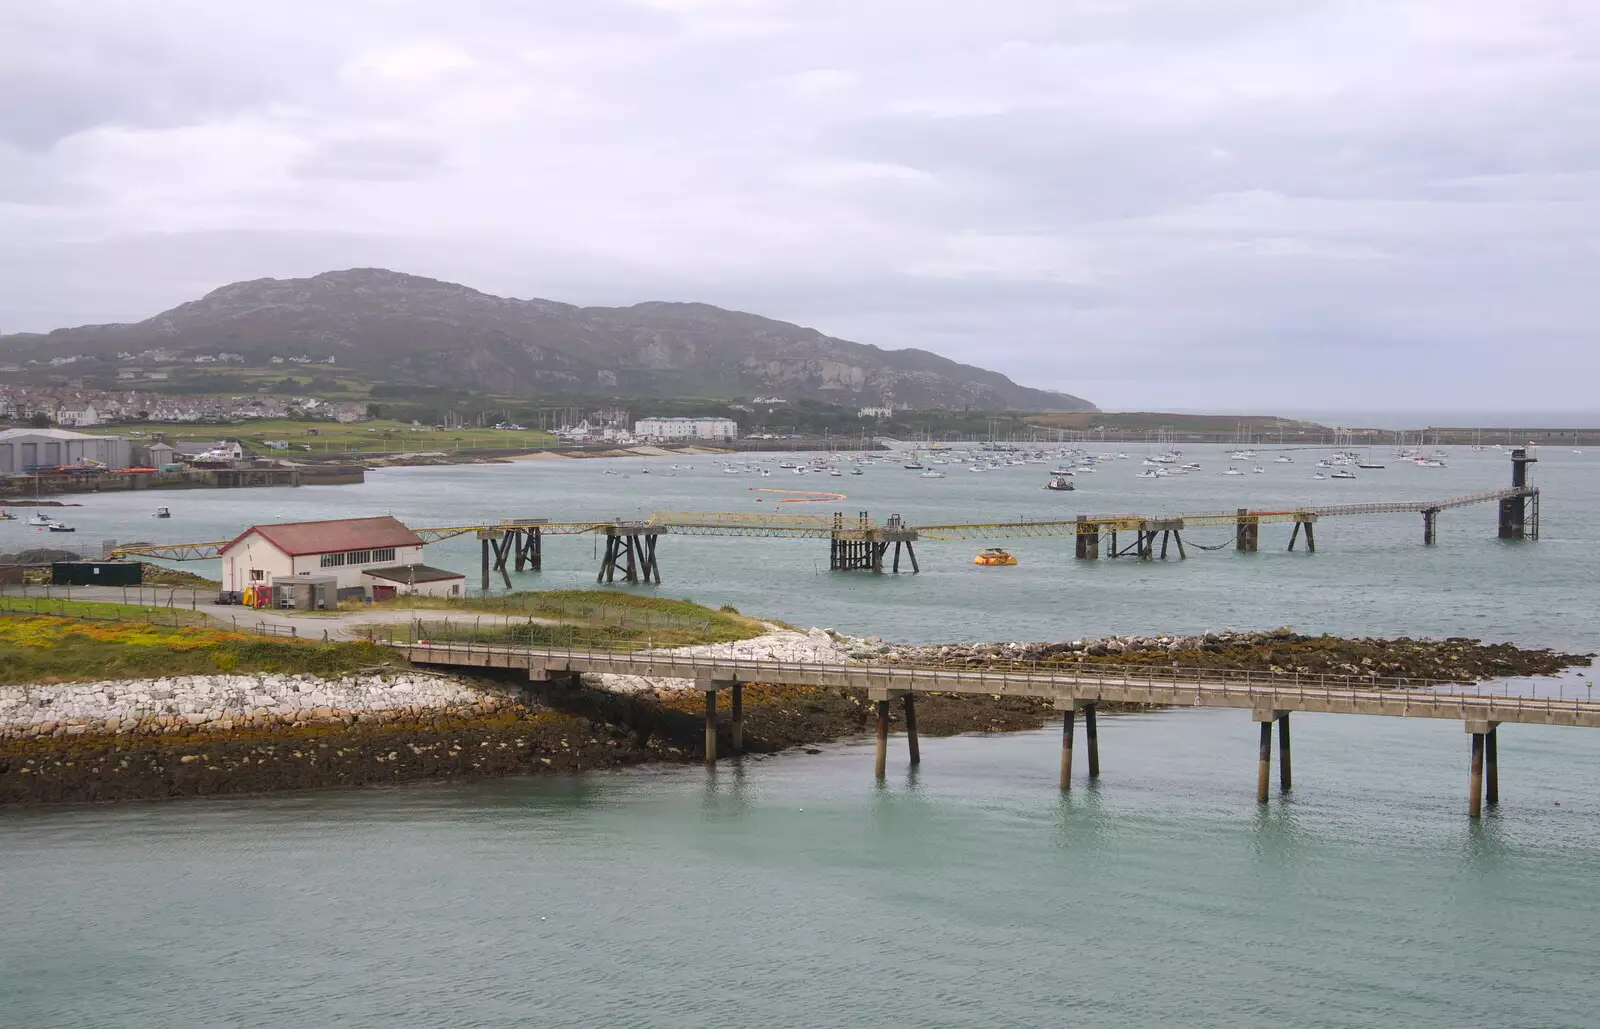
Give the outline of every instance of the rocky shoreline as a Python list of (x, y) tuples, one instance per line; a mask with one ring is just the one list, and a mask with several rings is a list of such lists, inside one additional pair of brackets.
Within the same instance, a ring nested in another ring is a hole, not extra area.
[(1547, 649), (1524, 649), (1509, 643), (1486, 644), (1473, 638), (1453, 637), (1441, 641), (1403, 637), (1393, 639), (1310, 636), (1282, 628), (1266, 632), (1221, 632), (1193, 635), (1117, 636), (1100, 639), (1044, 643), (894, 645), (875, 637), (860, 639), (835, 635), (842, 651), (851, 660), (890, 663), (941, 663), (978, 667), (1021, 663), (1066, 666), (1090, 664), (1158, 664), (1170, 666), (1358, 676), (1368, 675), (1461, 682), (1498, 678), (1555, 674), (1566, 668), (1591, 665), (1594, 655), (1564, 653)]
[[(604, 675), (580, 682), (531, 684), (515, 675), (465, 677), (417, 670), (322, 679), (304, 675), (217, 675), (0, 688), (0, 806), (201, 796), (533, 773), (571, 773), (655, 762), (694, 763), (703, 757), (703, 701), (700, 693), (682, 681)], [(783, 630), (733, 646), (756, 657), (812, 655), (827, 660), (985, 665), (1154, 662), (1285, 671), (1319, 671), (1460, 680), (1546, 674), (1590, 663), (1591, 657), (1467, 640), (1353, 640), (1278, 632), (1132, 637), (1053, 643), (897, 645), (825, 632)], [(751, 684), (744, 689), (745, 750), (756, 757), (869, 733), (872, 708), (862, 690)], [(1029, 698), (931, 694), (919, 698), (919, 732), (929, 736), (1036, 729), (1057, 717), (1050, 702)], [(723, 709), (721, 748), (730, 746), (728, 713)]]

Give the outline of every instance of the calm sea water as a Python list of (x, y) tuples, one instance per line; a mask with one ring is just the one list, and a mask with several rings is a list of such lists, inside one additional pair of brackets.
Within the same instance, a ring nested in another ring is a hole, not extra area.
[[(1466, 738), (1459, 723), (1306, 715), (1296, 717), (1296, 791), (1263, 809), (1254, 804), (1255, 728), (1242, 712), (1172, 711), (1104, 719), (1102, 782), (1063, 797), (1055, 790), (1057, 731), (924, 741), (924, 766), (910, 774), (898, 740), (886, 783), (874, 783), (866, 744), (722, 766), (233, 800), (0, 813), (0, 1026), (1036, 1026), (1592, 1026), (1600, 1006), (1592, 891), (1600, 872), (1600, 734), (1513, 726), (1501, 733), (1502, 805), (1475, 826), (1465, 818)], [(1417, 518), (1323, 523), (1316, 557), (1282, 552), (1287, 530), (1263, 530), (1262, 553), (1200, 552), (1186, 562), (1073, 562), (1066, 540), (1017, 541), (1018, 568), (983, 570), (969, 564), (976, 543), (927, 543), (922, 576), (828, 576), (824, 543), (667, 538), (661, 545), (667, 592), (843, 630), (919, 639), (1040, 637), (1291, 624), (1308, 631), (1462, 633), (1595, 649), (1597, 457), (1545, 453), (1536, 477), (1546, 488), (1543, 541), (1499, 544), (1489, 506), (1443, 515), (1441, 545), (1424, 550)], [(173, 521), (149, 520), (153, 494), (91, 498), (69, 517), (93, 537), (216, 538), (252, 521), (392, 512), (418, 525), (484, 517), (632, 515), (653, 509), (764, 510), (749, 487), (843, 490), (843, 508), (922, 522), (1115, 511), (1204, 511), (1251, 505), (1441, 497), (1505, 484), (1506, 456), (1457, 452), (1447, 470), (1392, 466), (1349, 483), (1311, 481), (1311, 455), (1236, 479), (1196, 447), (1205, 472), (1179, 480), (1137, 481), (1132, 461), (1083, 478), (1073, 495), (1041, 492), (1038, 467), (925, 481), (895, 467), (845, 479), (724, 476), (709, 458), (668, 477), (672, 461), (582, 462), (381, 471), (363, 487), (165, 495)], [(591, 541), (552, 540), (541, 585), (593, 582)], [(430, 547), (431, 562), (475, 568), (472, 544)], [(1196, 543), (1223, 543), (1227, 530), (1194, 530)]]

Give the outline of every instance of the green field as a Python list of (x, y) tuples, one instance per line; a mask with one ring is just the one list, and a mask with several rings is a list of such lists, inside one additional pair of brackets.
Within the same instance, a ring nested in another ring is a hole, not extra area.
[[(391, 420), (375, 420), (346, 424), (312, 421), (264, 420), (221, 425), (176, 425), (102, 426), (89, 431), (102, 434), (127, 435), (140, 443), (160, 434), (168, 443), (238, 441), (252, 451), (262, 455), (302, 453), (419, 452), (448, 452), (457, 450), (491, 448), (530, 448), (553, 445), (556, 441), (551, 434), (534, 430), (455, 429), (439, 430)], [(281, 452), (265, 445), (268, 440), (288, 442), (289, 449)]]

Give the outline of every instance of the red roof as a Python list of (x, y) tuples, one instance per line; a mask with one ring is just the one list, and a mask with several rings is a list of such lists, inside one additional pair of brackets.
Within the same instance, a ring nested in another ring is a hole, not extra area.
[(423, 540), (398, 520), (390, 516), (259, 525), (247, 529), (221, 550), (225, 553), (251, 534), (257, 534), (286, 555), (299, 556), (384, 548), (418, 547), (423, 545)]

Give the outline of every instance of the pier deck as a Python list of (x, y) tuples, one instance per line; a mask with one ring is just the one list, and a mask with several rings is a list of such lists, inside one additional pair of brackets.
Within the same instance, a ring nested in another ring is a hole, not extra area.
[(1124, 666), (1063, 667), (1059, 666), (970, 667), (779, 660), (739, 654), (735, 644), (722, 654), (525, 647), (478, 643), (406, 641), (390, 644), (414, 663), (461, 667), (512, 669), (541, 681), (587, 672), (692, 680), (705, 694), (706, 763), (717, 761), (717, 693), (728, 688), (732, 698), (732, 738), (736, 752), (742, 741), (742, 686), (748, 682), (864, 689), (877, 710), (876, 776), (886, 775), (890, 701), (903, 701), (909, 757), (913, 766), (922, 760), (915, 727), (915, 697), (919, 692), (1047, 698), (1063, 713), (1060, 789), (1071, 789), (1075, 719), (1081, 710), (1085, 721), (1090, 779), (1098, 778), (1101, 764), (1096, 709), (1103, 701), (1162, 707), (1202, 707), (1247, 710), (1260, 726), (1257, 801), (1268, 803), (1273, 725), (1278, 725), (1281, 791), (1290, 791), (1290, 714), (1300, 712), (1460, 720), (1470, 737), (1469, 816), (1480, 818), (1486, 790), (1491, 806), (1499, 802), (1497, 732), (1501, 724), (1600, 727), (1600, 701), (1516, 696), (1462, 683), (1352, 676), (1307, 675), (1174, 667)]

